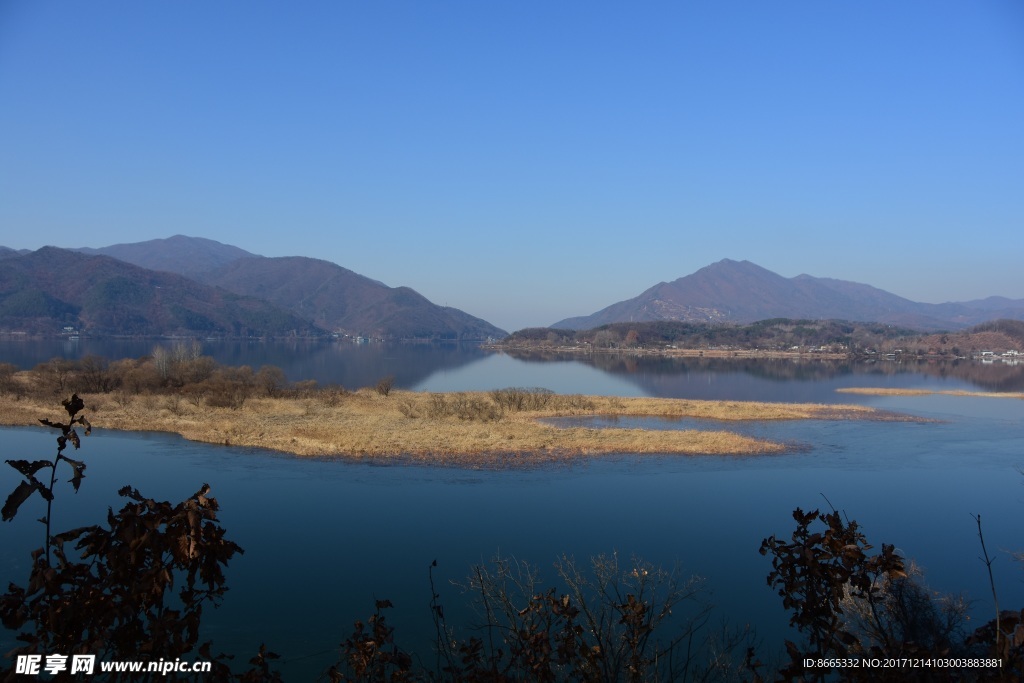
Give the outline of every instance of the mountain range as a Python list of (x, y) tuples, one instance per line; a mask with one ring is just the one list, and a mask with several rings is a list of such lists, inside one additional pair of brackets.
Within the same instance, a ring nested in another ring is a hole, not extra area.
[(482, 339), (505, 336), (505, 331), (452, 307), (438, 306), (408, 287), (391, 287), (326, 261), (303, 257), (267, 258), (211, 240), (180, 235), (165, 239), (73, 250), (46, 247), (30, 254), (0, 247), (0, 330), (50, 332), (69, 326), (86, 333), (149, 335), (186, 334), (241, 336), (315, 335), (334, 332), (385, 338)]
[(65, 326), (96, 335), (203, 335), (258, 336), (288, 333), (306, 335), (318, 333), (314, 326), (302, 318), (254, 297), (242, 296), (171, 273), (146, 269), (106, 256), (93, 256), (54, 247), (45, 247), (25, 255), (4, 257), (0, 263), (0, 331), (56, 332)]
[[(66, 326), (85, 333), (102, 335), (311, 336), (333, 333), (396, 339), (481, 339), (505, 337), (505, 331), (458, 309), (436, 305), (411, 288), (389, 286), (327, 261), (304, 257), (265, 257), (208, 239), (178, 235), (168, 238), (97, 248), (63, 249), (49, 246), (34, 252), (0, 247), (0, 332), (57, 332)], [(958, 329), (995, 319), (1024, 320), (1024, 301), (995, 296), (980, 300), (939, 304), (918, 303), (865, 284), (807, 275), (786, 278), (750, 262), (725, 259), (671, 282), (661, 282), (633, 298), (610, 305), (590, 315), (561, 320), (550, 327), (581, 330), (619, 322), (673, 321), (715, 323), (748, 323), (775, 318), (844, 320), (883, 323), (925, 331)]]
[(833, 319), (866, 322), (880, 322), (921, 330), (940, 330), (957, 329), (999, 318), (1024, 320), (1024, 301), (998, 297), (958, 303), (931, 304), (915, 302), (865, 284), (807, 275), (786, 278), (750, 262), (725, 259), (676, 280), (657, 284), (633, 298), (613, 304), (590, 315), (565, 319), (550, 326), (559, 329), (589, 329), (610, 323), (657, 321), (748, 323), (774, 318), (811, 319)]

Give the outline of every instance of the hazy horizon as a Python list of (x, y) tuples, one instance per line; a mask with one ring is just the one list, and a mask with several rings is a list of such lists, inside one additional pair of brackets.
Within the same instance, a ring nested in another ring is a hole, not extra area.
[(54, 4), (12, 0), (0, 9), (0, 188), (0, 244), (14, 248), (105, 246), (184, 234), (205, 237), (263, 255), (320, 257), (391, 286), (408, 285), (438, 304), (456, 307), (510, 331), (587, 314), (725, 258), (751, 261), (785, 277), (807, 274), (865, 283), (915, 301), (934, 303), (999, 296), (1024, 298), (1019, 262), (1024, 242), (1024, 6), (1014, 1), (870, 3), (849, 4), (657, 3), (636, 7), (573, 2), (546, 5), (275, 3), (152, 3)]

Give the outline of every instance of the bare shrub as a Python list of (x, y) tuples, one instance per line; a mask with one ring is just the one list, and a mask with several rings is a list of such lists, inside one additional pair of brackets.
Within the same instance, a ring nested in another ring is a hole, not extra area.
[(176, 416), (181, 416), (184, 412), (181, 399), (181, 395), (177, 394), (171, 394), (166, 397), (164, 403), (164, 407), (172, 414)]
[(463, 392), (448, 395), (442, 394), (431, 394), (430, 399), (430, 404), (427, 410), (427, 416), (433, 419), (442, 419), (454, 417), (460, 420), (489, 422), (501, 419), (503, 415), (502, 409), (492, 403)]
[(200, 384), (204, 391), (207, 405), (214, 407), (224, 407), (236, 410), (240, 409), (247, 399), (251, 397), (255, 389), (254, 374), (248, 365), (235, 368), (229, 367), (220, 368), (212, 377)]
[(318, 385), (317, 381), (312, 379), (308, 380), (302, 380), (293, 383), (289, 394), (297, 398), (309, 398), (317, 391)]
[(217, 364), (212, 357), (205, 356), (201, 356), (197, 358), (179, 361), (177, 365), (177, 383), (183, 386), (192, 383), (198, 383), (207, 379), (213, 375), (217, 368)]
[(214, 384), (209, 387), (208, 392), (205, 397), (206, 405), (217, 408), (229, 408), (233, 410), (239, 410), (243, 406), (246, 399), (245, 395), (237, 393), (234, 388), (219, 384)]
[(89, 401), (88, 409), (94, 413), (99, 412), (107, 405), (107, 401), (106, 397), (102, 396), (91, 396)]
[(523, 411), (540, 410), (546, 407), (555, 394), (549, 389), (537, 387), (531, 388), (513, 387), (491, 391), (490, 395), (495, 404), (504, 411), (515, 412)]
[(156, 366), (151, 360), (128, 361), (123, 361), (123, 366), (119, 368), (121, 380), (120, 386), (126, 391), (132, 394), (138, 394), (149, 391), (157, 391), (163, 384)]
[(169, 378), (171, 371), (172, 358), (170, 352), (163, 346), (157, 345), (153, 350), (151, 354), (151, 358), (154, 366), (161, 380), (165, 381)]
[(322, 388), (314, 394), (316, 398), (322, 406), (329, 408), (334, 408), (341, 404), (344, 399), (350, 393), (342, 385), (329, 385)]
[(447, 417), (452, 414), (446, 398), (444, 394), (431, 394), (430, 399), (430, 405), (428, 409), (428, 417), (435, 419), (439, 419)]
[(876, 582), (879, 599), (873, 603), (865, 598), (856, 596), (848, 589), (842, 601), (845, 627), (859, 638), (861, 647), (866, 650), (891, 648), (896, 643), (913, 643), (915, 647), (934, 653), (950, 653), (955, 651), (956, 644), (963, 641), (968, 614), (969, 602), (961, 595), (945, 595), (931, 590), (923, 581), (923, 572), (912, 560), (905, 568), (906, 576), (882, 576)]
[(394, 384), (394, 375), (389, 375), (380, 379), (375, 386), (376, 392), (380, 395), (386, 397), (390, 394)]
[(491, 391), (490, 395), (495, 404), (504, 410), (515, 412), (523, 410), (526, 397), (526, 389), (511, 387), (500, 389)]
[[(612, 681), (679, 680), (687, 671), (699, 681), (697, 661), (703, 639), (698, 636), (711, 608), (703, 598), (703, 580), (685, 576), (677, 569), (667, 571), (634, 558), (623, 567), (616, 554), (593, 557), (588, 569), (580, 569), (572, 558), (562, 557), (555, 565), (560, 587), (544, 587), (537, 570), (526, 562), (499, 557), (487, 564), (475, 566), (463, 589), (474, 595), (479, 622), (471, 627), (477, 634), (462, 642), (452, 638), (439, 643), (441, 653), (448, 663), (446, 671), (457, 672), (469, 680), (493, 680), (485, 674), (501, 671), (510, 680), (555, 680)], [(434, 607), (439, 633), (447, 630), (442, 611)]]
[(87, 355), (80, 360), (77, 365), (79, 390), (91, 393), (107, 393), (117, 386), (119, 380), (111, 370), (110, 364), (106, 359), (96, 355)]
[(255, 379), (256, 385), (264, 396), (272, 398), (280, 396), (287, 385), (287, 380), (284, 372), (281, 368), (271, 365), (263, 365), (256, 374)]
[(365, 623), (360, 620), (355, 622), (352, 634), (341, 644), (342, 660), (328, 670), (328, 680), (335, 681), (414, 681), (418, 678), (411, 675), (413, 660), (412, 656), (397, 646), (394, 639), (394, 627), (389, 625), (382, 610), (394, 607), (391, 600), (375, 600), (376, 612)]
[(153, 364), (162, 384), (171, 387), (180, 387), (189, 383), (199, 383), (211, 378), (217, 366), (212, 358), (202, 356), (202, 346), (200, 342), (194, 340), (190, 342), (175, 342), (170, 349), (159, 345), (154, 348), (151, 356)]
[(400, 413), (404, 416), (412, 419), (419, 418), (420, 414), (415, 405), (410, 401), (406, 399), (399, 402), (397, 407)]
[(452, 413), (461, 420), (486, 422), (500, 419), (503, 414), (500, 408), (486, 401), (461, 392), (453, 395), (452, 406)]
[(201, 406), (205, 395), (205, 387), (201, 384), (193, 384), (182, 388), (181, 393), (191, 405), (197, 408)]
[(44, 363), (40, 363), (29, 372), (35, 392), (43, 396), (59, 396), (67, 394), (72, 383), (74, 371), (74, 363), (67, 359), (55, 357)]
[(595, 333), (592, 342), (594, 348), (613, 348), (617, 347), (621, 340), (621, 336), (617, 331), (609, 329), (604, 329)]
[(593, 410), (595, 406), (594, 402), (588, 397), (578, 394), (573, 394), (569, 395), (556, 395), (552, 397), (549, 407), (559, 411), (572, 412), (588, 412)]
[(14, 376), (18, 369), (15, 365), (8, 363), (0, 363), (0, 395), (19, 395), (22, 390)]

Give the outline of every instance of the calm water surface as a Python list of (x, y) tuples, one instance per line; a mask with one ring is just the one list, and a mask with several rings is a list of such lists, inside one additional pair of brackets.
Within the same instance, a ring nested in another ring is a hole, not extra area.
[[(247, 550), (228, 567), (230, 591), (222, 608), (207, 614), (208, 635), (219, 647), (247, 654), (264, 642), (283, 655), (288, 680), (311, 680), (333, 659), (332, 649), (351, 632), (352, 620), (370, 615), (374, 598), (391, 598), (398, 640), (411, 645), (430, 641), (428, 568), (433, 559), (447, 613), (459, 616), (464, 597), (449, 581), (464, 579), (471, 565), (500, 554), (530, 560), (553, 580), (552, 562), (563, 552), (581, 559), (607, 551), (683, 568), (706, 577), (718, 615), (740, 625), (752, 620), (770, 650), (779, 644), (788, 619), (764, 580), (771, 563), (756, 552), (764, 536), (792, 532), (792, 509), (826, 507), (824, 496), (858, 522), (870, 541), (892, 543), (926, 569), (928, 582), (939, 591), (967, 591), (975, 601), (975, 619), (987, 619), (992, 608), (972, 514), (981, 514), (1004, 608), (1024, 606), (1024, 574), (1008, 553), (1024, 548), (1017, 521), (1024, 507), (1023, 400), (933, 396), (900, 398), (860, 397), (833, 393), (836, 387), (857, 385), (973, 388), (1014, 379), (889, 368), (839, 368), (809, 365), (628, 364), (611, 358), (585, 362), (528, 360), (470, 350), (467, 358), (446, 350), (444, 366), (409, 373), (404, 385), (419, 389), (488, 389), (503, 386), (544, 386), (563, 392), (796, 400), (854, 401), (939, 420), (933, 423), (825, 421), (728, 425), (744, 432), (801, 445), (787, 455), (754, 457), (620, 455), (510, 470), (441, 468), (298, 458), (259, 451), (194, 444), (166, 435), (93, 434), (80, 453), (90, 465), (80, 494), (60, 489), (54, 520), (59, 529), (102, 520), (108, 505), (119, 506), (115, 490), (129, 481), (148, 496), (178, 501), (209, 481), (222, 507), (221, 519), (233, 539)], [(39, 500), (0, 530), (0, 582), (25, 582), (29, 550), (42, 544)], [(0, 459), (52, 456), (54, 436), (41, 428), (0, 429)], [(347, 354), (371, 353), (373, 373), (387, 374), (386, 347), (323, 352), (328, 362), (359, 365)], [(720, 428), (714, 422), (657, 420), (642, 425), (659, 428)], [(13, 489), (19, 478), (11, 468), (0, 468), (0, 494)], [(14, 644), (0, 636), (3, 651)], [(435, 354), (429, 347), (409, 353)]]
[[(382, 376), (393, 375), (397, 387), (419, 390), (486, 390), (508, 386), (545, 387), (561, 393), (789, 401), (855, 401), (859, 399), (835, 395), (836, 388), (856, 386), (1024, 391), (1024, 366), (986, 365), (969, 361), (952, 363), (858, 363), (805, 360), (772, 360), (636, 357), (616, 355), (571, 356), (493, 353), (474, 345), (447, 345), (357, 344), (334, 341), (259, 342), (255, 341), (202, 341), (202, 353), (224, 364), (257, 367), (267, 364), (281, 367), (291, 381), (314, 379), (323, 384), (338, 384), (350, 388), (373, 386)], [(146, 356), (158, 343), (169, 347), (174, 341), (86, 339), (72, 340), (0, 341), (0, 360), (26, 369), (55, 357), (77, 359), (89, 354), (111, 359)]]

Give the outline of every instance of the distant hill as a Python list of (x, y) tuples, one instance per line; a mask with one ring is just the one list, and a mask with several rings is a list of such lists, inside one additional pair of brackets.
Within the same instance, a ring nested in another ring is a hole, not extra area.
[(505, 336), (505, 331), (455, 308), (437, 306), (409, 287), (393, 288), (327, 261), (303, 257), (240, 259), (198, 277), (204, 282), (240, 294), (258, 297), (291, 311), (327, 331), (342, 330), (352, 334), (405, 338), (480, 339)]
[(0, 259), (22, 255), (26, 254), (31, 252), (28, 250), (15, 250), (4, 246), (0, 246)]
[(585, 330), (546, 328), (530, 328), (514, 332), (500, 343), (508, 353), (589, 353), (598, 349), (623, 350), (643, 349), (648, 350), (754, 351), (766, 353), (784, 351), (875, 356), (880, 353), (897, 353), (904, 359), (915, 357), (969, 357), (988, 351), (998, 354), (1008, 351), (1024, 352), (1024, 320), (996, 320), (955, 332), (928, 333), (883, 323), (868, 323), (833, 320), (768, 319), (748, 324), (665, 321), (614, 323)]
[(1014, 341), (1018, 346), (1018, 350), (1024, 350), (1024, 321), (1020, 320), (1008, 320), (1002, 319), (977, 325), (977, 326), (968, 331), (974, 333), (984, 333), (989, 332), (1001, 334)]
[(1024, 319), (1024, 302), (994, 297), (979, 305), (964, 303), (929, 304), (915, 302), (864, 284), (806, 275), (786, 278), (750, 262), (725, 259), (672, 282), (657, 284), (634, 298), (611, 305), (591, 315), (571, 318), (554, 323), (551, 328), (588, 329), (616, 322), (670, 321), (747, 323), (774, 318), (805, 319), (830, 319), (884, 323), (922, 330), (955, 329), (997, 318)]
[(147, 269), (171, 272), (189, 277), (218, 268), (241, 258), (250, 258), (256, 255), (234, 246), (203, 238), (176, 235), (165, 239), (157, 239), (134, 243), (127, 243), (98, 248), (80, 248), (75, 250), (86, 254), (109, 256)]
[(48, 333), (57, 332), (65, 325), (82, 332), (101, 335), (129, 335), (278, 336), (290, 334), (308, 335), (318, 333), (307, 321), (259, 299), (242, 296), (171, 273), (149, 270), (106, 256), (94, 256), (54, 247), (45, 247), (29, 254), (5, 258), (0, 273), (0, 330)]
[(984, 318), (974, 315), (972, 322), (1002, 319), (1007, 320), (1024, 320), (1024, 315), (1020, 315), (1024, 309), (1024, 299), (1015, 300), (998, 296), (993, 296), (983, 299), (964, 302), (955, 305), (966, 306), (969, 310), (983, 312)]
[[(391, 338), (448, 339), (478, 340), (505, 337), (505, 331), (455, 308), (438, 306), (408, 287), (393, 288), (327, 261), (302, 257), (267, 258), (209, 239), (177, 235), (169, 238), (97, 248), (82, 248), (69, 251), (96, 256), (111, 257), (147, 270), (178, 274), (209, 287), (221, 288), (239, 297), (250, 297), (264, 301), (280, 313), (283, 309), (302, 319), (304, 329), (316, 329), (316, 333), (342, 331), (351, 335)], [(26, 290), (13, 298), (5, 307), (0, 303), (0, 328), (11, 328), (12, 324), (23, 325), (28, 318), (40, 324), (48, 317), (63, 320), (76, 317), (77, 313), (69, 299), (57, 297), (52, 300)], [(108, 334), (141, 334), (130, 324), (123, 332), (109, 330)], [(9, 249), (0, 252), (0, 258), (19, 255)]]

